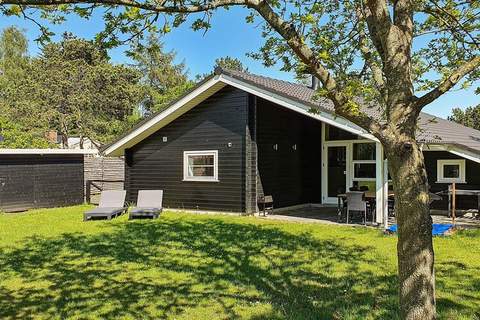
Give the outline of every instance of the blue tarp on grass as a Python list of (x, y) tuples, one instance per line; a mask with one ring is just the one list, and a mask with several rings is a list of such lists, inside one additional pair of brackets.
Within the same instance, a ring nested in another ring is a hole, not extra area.
[[(453, 224), (433, 224), (432, 227), (432, 235), (434, 236), (443, 235), (452, 228), (453, 228)], [(397, 232), (397, 224), (390, 226), (387, 230), (391, 232)]]

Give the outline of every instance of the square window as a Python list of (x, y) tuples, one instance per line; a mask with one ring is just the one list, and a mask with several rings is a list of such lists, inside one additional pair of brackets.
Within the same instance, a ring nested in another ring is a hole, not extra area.
[(460, 165), (451, 164), (447, 164), (443, 166), (443, 177), (446, 178), (460, 178)]
[(376, 154), (376, 147), (375, 143), (354, 143), (353, 146), (353, 160), (375, 160)]
[(352, 156), (353, 164), (353, 181), (374, 181), (376, 178), (376, 147), (375, 143), (353, 143), (353, 152)]
[(215, 182), (218, 181), (218, 153), (217, 149), (212, 151), (184, 151), (184, 181), (211, 181)]
[(444, 160), (437, 160), (437, 183), (465, 183), (465, 159), (446, 159)]
[(210, 155), (188, 155), (188, 159), (190, 167), (191, 166), (213, 166), (214, 164), (214, 155), (212, 154), (208, 154)]
[(354, 163), (354, 175), (353, 179), (358, 181), (359, 180), (375, 180), (376, 176), (376, 164), (374, 163)]

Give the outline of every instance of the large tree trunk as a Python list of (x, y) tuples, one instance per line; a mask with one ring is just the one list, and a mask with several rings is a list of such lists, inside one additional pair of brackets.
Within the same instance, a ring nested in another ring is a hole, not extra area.
[(389, 167), (393, 182), (395, 193), (395, 209), (398, 227), (398, 242), (397, 247), (399, 278), (399, 292), (401, 319), (417, 320), (436, 319), (435, 298), (434, 253), (432, 239), (432, 221), (429, 210), (428, 182), (424, 162), (423, 154), (413, 137), (399, 139), (404, 143), (397, 143), (393, 146), (385, 146), (388, 159)]

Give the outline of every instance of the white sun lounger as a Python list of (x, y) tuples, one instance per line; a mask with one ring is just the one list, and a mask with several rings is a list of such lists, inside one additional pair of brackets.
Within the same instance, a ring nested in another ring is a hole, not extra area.
[(131, 210), (129, 215), (129, 219), (140, 218), (151, 218), (155, 219), (159, 216), (162, 211), (163, 190), (140, 190), (138, 193), (138, 197), (136, 207)]
[(108, 191), (102, 191), (98, 207), (95, 208), (84, 213), (84, 221), (94, 218), (105, 218), (109, 220), (122, 214), (126, 209), (124, 205), (125, 204), (126, 190), (110, 190)]

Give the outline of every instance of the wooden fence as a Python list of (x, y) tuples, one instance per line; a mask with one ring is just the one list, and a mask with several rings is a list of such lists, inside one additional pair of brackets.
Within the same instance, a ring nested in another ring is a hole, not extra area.
[[(97, 204), (99, 198), (100, 190), (123, 190), (124, 186), (124, 158), (119, 158), (103, 157), (85, 156), (84, 163), (85, 196), (85, 201)], [(92, 189), (92, 181), (95, 185)]]

